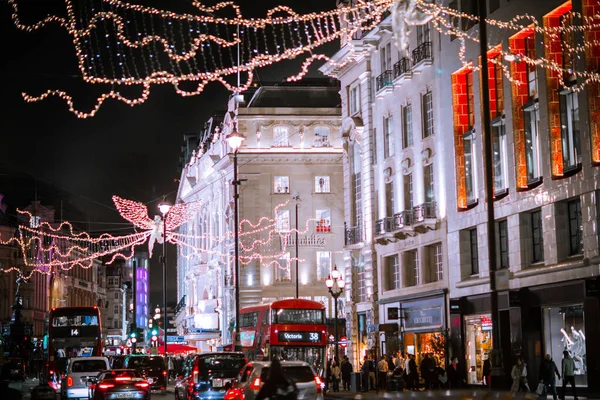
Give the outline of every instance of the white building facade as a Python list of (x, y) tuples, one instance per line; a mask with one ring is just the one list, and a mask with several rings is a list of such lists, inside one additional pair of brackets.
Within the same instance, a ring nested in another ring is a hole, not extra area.
[[(328, 317), (333, 317), (334, 305), (324, 282), (335, 265), (343, 266), (344, 221), (342, 147), (340, 132), (340, 112), (337, 86), (284, 86), (262, 87), (240, 104), (232, 98), (222, 123), (203, 137), (199, 149), (184, 169), (178, 195), (179, 202), (202, 201), (207, 205), (199, 215), (183, 227), (179, 232), (199, 237), (196, 247), (204, 249), (199, 255), (185, 249), (178, 259), (178, 296), (185, 299), (185, 305), (177, 317), (179, 333), (200, 349), (230, 345), (235, 309), (233, 242), (233, 158), (225, 138), (235, 127), (247, 138), (238, 152), (238, 174), (241, 181), (239, 202), (240, 234), (240, 307), (295, 297), (297, 282), (299, 297), (324, 302)], [(296, 227), (296, 206), (298, 211), (298, 272), (296, 276), (294, 235), (288, 233)], [(254, 240), (262, 240), (266, 244), (255, 247)], [(274, 225), (269, 229), (260, 229), (269, 224)], [(254, 227), (262, 219), (261, 226)]]

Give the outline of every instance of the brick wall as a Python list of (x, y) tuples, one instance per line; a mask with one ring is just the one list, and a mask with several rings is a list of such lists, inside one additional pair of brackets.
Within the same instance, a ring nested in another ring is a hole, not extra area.
[[(551, 171), (553, 177), (564, 177), (560, 115), (559, 98), (558, 91), (562, 86), (562, 72), (550, 69), (546, 69), (547, 102), (548, 106), (548, 116), (549, 134), (551, 158)], [(559, 34), (553, 35), (544, 35), (545, 57), (558, 65), (562, 66), (563, 62), (561, 39)], [(544, 16), (543, 21), (544, 27), (560, 27), (560, 17), (571, 10), (571, 2), (569, 1)]]
[[(596, 83), (589, 83), (586, 87), (588, 97), (590, 117), (591, 155), (592, 162), (596, 164), (600, 164), (600, 84)], [(598, 71), (600, 64), (600, 47), (595, 46), (586, 49), (586, 71)], [(586, 17), (591, 17), (600, 13), (600, 5), (597, 0), (583, 0), (583, 15)], [(586, 29), (584, 32), (584, 38), (585, 42), (589, 43), (600, 40), (600, 27), (596, 26), (592, 29)], [(594, 23), (598, 23), (597, 18)]]
[(454, 133), (455, 159), (457, 198), (457, 206), (459, 211), (467, 209), (466, 181), (465, 178), (465, 164), (463, 144), (463, 134), (470, 130), (469, 111), (466, 78), (467, 73), (472, 72), (470, 68), (464, 68), (452, 74), (451, 78), (452, 86), (452, 90)]
[[(511, 86), (513, 129), (515, 160), (516, 182), (517, 190), (525, 190), (528, 188), (525, 143), (525, 131), (522, 107), (529, 102), (530, 96), (528, 89), (527, 64), (524, 62), (512, 62), (510, 65), (510, 74), (512, 79)], [(525, 38), (532, 34), (534, 34), (532, 30), (528, 29), (519, 32), (509, 38), (509, 47), (512, 54), (521, 55), (525, 55)]]

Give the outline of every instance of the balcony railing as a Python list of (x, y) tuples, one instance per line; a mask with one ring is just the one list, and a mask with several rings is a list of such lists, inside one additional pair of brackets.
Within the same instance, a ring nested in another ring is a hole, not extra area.
[(413, 222), (413, 210), (407, 210), (394, 214), (394, 229), (401, 229), (407, 226), (411, 226)]
[(404, 74), (412, 72), (411, 71), (411, 60), (408, 58), (404, 57), (394, 64), (394, 78), (397, 78)]
[(421, 204), (414, 207), (414, 218), (416, 222), (420, 222), (426, 219), (436, 219), (436, 202), (427, 202), (422, 204)]
[(346, 246), (361, 243), (363, 242), (363, 237), (362, 226), (358, 225), (353, 227), (347, 228), (345, 228), (345, 244)]
[(394, 217), (386, 217), (384, 218), (376, 221), (375, 226), (375, 235), (379, 235), (391, 232), (394, 230)]
[(432, 42), (424, 42), (412, 51), (413, 60), (413, 64), (416, 65), (420, 63), (425, 60), (432, 59)]
[(393, 85), (393, 71), (391, 70), (386, 70), (380, 75), (376, 78), (376, 90), (377, 92), (381, 90), (387, 86), (389, 86)]

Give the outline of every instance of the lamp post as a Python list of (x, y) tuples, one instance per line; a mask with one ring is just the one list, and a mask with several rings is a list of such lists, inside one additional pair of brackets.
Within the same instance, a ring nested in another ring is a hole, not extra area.
[(237, 131), (237, 127), (234, 122), (234, 127), (231, 133), (227, 135), (226, 139), (233, 152), (233, 179), (232, 184), (234, 188), (234, 260), (235, 310), (235, 351), (242, 351), (239, 333), (240, 305), (240, 292), (239, 269), (239, 186), (237, 156), (238, 151), (245, 139), (245, 137)]
[(162, 263), (163, 285), (163, 318), (164, 340), (164, 352), (165, 358), (167, 355), (167, 287), (166, 264), (167, 250), (166, 246), (167, 240), (167, 216), (170, 210), (171, 205), (163, 201), (158, 206), (160, 211), (162, 215), (163, 225), (163, 246)]
[(334, 266), (334, 268), (331, 272), (325, 283), (331, 295), (334, 300), (334, 339), (335, 349), (334, 360), (339, 354), (339, 348), (338, 325), (338, 299), (343, 292), (345, 284), (343, 277), (337, 269), (337, 266)]

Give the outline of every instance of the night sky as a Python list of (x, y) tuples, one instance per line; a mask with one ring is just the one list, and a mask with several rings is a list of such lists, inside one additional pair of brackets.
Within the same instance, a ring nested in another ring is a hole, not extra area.
[[(49, 89), (62, 89), (74, 95), (77, 107), (87, 109), (95, 103), (95, 96), (104, 89), (81, 81), (71, 40), (63, 28), (53, 23), (31, 34), (16, 29), (10, 20), (11, 8), (4, 2), (0, 2), (0, 47), (4, 50), (0, 62), (0, 102), (0, 192), (9, 208), (7, 221), (15, 221), (15, 207), (26, 207), (36, 196), (44, 205), (55, 206), (57, 219), (76, 221), (81, 228), (96, 234), (107, 232), (117, 235), (131, 230), (115, 210), (111, 200), (112, 194), (146, 203), (151, 214), (158, 213), (157, 204), (166, 194), (168, 201), (175, 201), (179, 175), (178, 165), (183, 134), (199, 131), (205, 121), (218, 109), (225, 109), (228, 93), (218, 82), (208, 85), (201, 96), (183, 98), (174, 93), (172, 86), (153, 87), (149, 100), (144, 104), (133, 108), (115, 100), (107, 100), (94, 118), (79, 119), (69, 111), (65, 102), (57, 97), (34, 103), (25, 103), (20, 94), (24, 91), (34, 95)], [(266, 10), (280, 4), (290, 5), (299, 13), (335, 8), (335, 0), (300, 0), (289, 2), (238, 0), (244, 15), (250, 17), (264, 16)], [(24, 22), (29, 23), (39, 20), (51, 10), (63, 16), (64, 4), (61, 0), (20, 0), (19, 4)], [(300, 59), (257, 71), (262, 82), (276, 82), (299, 71)], [(162, 302), (160, 266), (157, 253), (151, 263), (151, 303)], [(137, 1), (142, 4), (169, 6), (174, 11), (189, 10), (189, 0), (156, 1)], [(170, 249), (169, 276), (175, 277), (175, 247)], [(176, 279), (169, 279), (169, 301), (176, 301)], [(338, 43), (333, 43), (323, 50), (329, 55), (336, 50)], [(321, 76), (313, 66), (311, 76)]]

